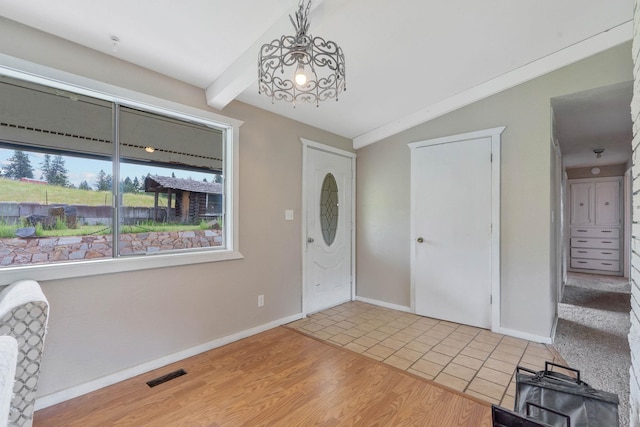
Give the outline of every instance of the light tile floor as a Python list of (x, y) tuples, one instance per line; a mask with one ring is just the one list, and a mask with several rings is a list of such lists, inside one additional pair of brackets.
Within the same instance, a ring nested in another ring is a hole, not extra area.
[(515, 391), (515, 370), (518, 365), (537, 370), (544, 370), (545, 360), (567, 365), (552, 346), (528, 341), (494, 333), (488, 330), (430, 318), (360, 302), (350, 302), (321, 312), (316, 313), (287, 325), (304, 333), (326, 341), (459, 391), (513, 410)]

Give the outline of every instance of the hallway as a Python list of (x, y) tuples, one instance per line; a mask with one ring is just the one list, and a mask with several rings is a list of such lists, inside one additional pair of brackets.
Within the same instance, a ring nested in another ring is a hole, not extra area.
[(628, 338), (631, 306), (629, 280), (622, 277), (575, 273), (569, 273), (562, 301), (559, 305), (559, 317), (554, 346), (560, 355), (574, 368), (581, 370), (582, 379), (594, 388), (616, 393), (620, 401), (619, 409), (621, 426), (629, 426), (629, 372), (631, 361)]

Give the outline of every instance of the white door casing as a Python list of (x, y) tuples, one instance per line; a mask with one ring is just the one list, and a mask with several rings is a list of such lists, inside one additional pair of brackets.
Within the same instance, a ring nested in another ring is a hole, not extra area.
[(303, 244), (303, 315), (331, 307), (355, 299), (355, 278), (354, 257), (355, 228), (354, 201), (355, 154), (310, 141), (302, 139), (303, 147)]
[(409, 144), (411, 151), (411, 300), (413, 311), (419, 314), (496, 330), (500, 328), (500, 135), (505, 127), (492, 129), (413, 143)]

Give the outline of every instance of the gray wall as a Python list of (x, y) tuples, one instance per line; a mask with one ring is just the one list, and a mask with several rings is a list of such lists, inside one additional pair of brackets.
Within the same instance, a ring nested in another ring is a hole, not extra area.
[[(42, 287), (51, 305), (51, 315), (38, 395), (42, 396), (96, 379), (219, 338), (301, 312), (301, 184), (302, 156), (301, 137), (351, 151), (351, 141), (235, 101), (220, 113), (245, 122), (240, 131), (239, 249), (246, 258), (239, 260), (42, 282)], [(67, 42), (0, 18), (0, 52), (23, 59), (202, 109), (207, 109), (204, 91)], [(284, 209), (294, 209), (294, 221), (284, 221)], [(265, 294), (265, 307), (257, 308), (257, 294)]]
[(410, 206), (410, 153), (406, 143), (501, 126), (507, 127), (502, 135), (501, 232), (502, 327), (545, 337), (550, 336), (556, 312), (556, 263), (551, 261), (556, 233), (551, 223), (551, 210), (557, 210), (553, 189), (557, 184), (552, 167), (550, 98), (632, 79), (631, 44), (627, 43), (470, 105), (369, 146), (358, 150), (357, 213), (357, 251), (358, 296), (405, 306), (410, 306)]

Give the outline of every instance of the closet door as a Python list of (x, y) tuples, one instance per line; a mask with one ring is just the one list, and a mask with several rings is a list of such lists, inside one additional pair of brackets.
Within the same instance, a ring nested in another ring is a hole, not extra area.
[(604, 226), (617, 226), (621, 224), (620, 205), (620, 181), (608, 181), (604, 182), (595, 182), (595, 225)]
[(593, 208), (593, 201), (594, 183), (572, 183), (570, 187), (571, 205), (571, 216), (570, 225), (594, 225), (594, 218), (595, 214)]
[(492, 140), (489, 136), (475, 139), (465, 139), (415, 148), (411, 153), (412, 204), (415, 235), (413, 267), (415, 314), (483, 328), (491, 328), (492, 258), (492, 165), (491, 160)]

